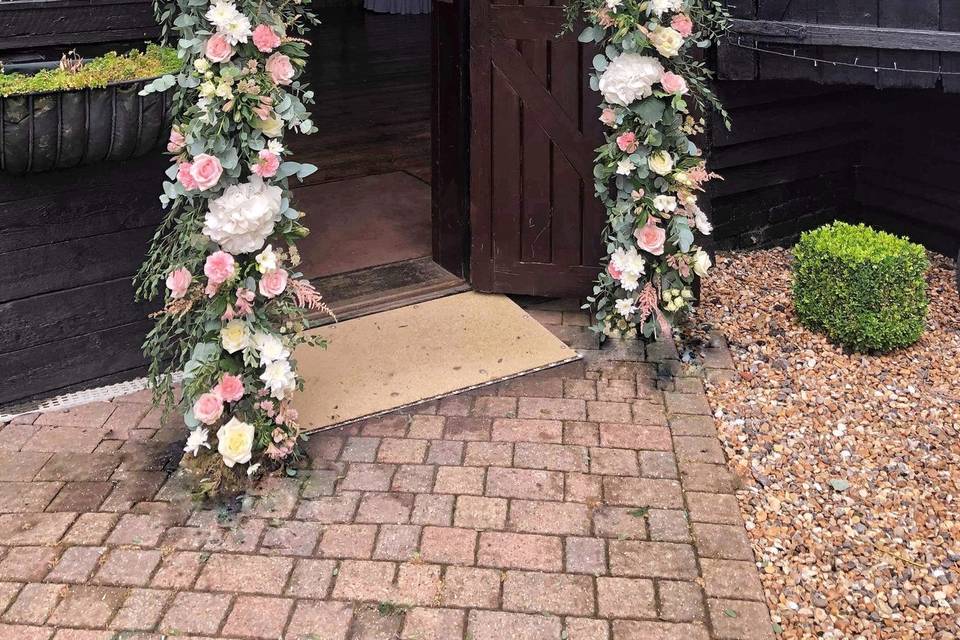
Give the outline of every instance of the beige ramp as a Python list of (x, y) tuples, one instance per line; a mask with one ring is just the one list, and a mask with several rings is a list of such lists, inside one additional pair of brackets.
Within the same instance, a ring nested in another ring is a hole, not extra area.
[(469, 292), (325, 326), (314, 331), (330, 341), (327, 350), (301, 346), (295, 355), (305, 382), (304, 391), (295, 398), (301, 424), (308, 431), (345, 423), (574, 360), (580, 357), (505, 296)]

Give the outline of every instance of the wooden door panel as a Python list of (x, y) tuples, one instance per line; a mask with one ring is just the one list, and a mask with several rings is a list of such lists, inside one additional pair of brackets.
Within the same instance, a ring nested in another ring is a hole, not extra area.
[(538, 295), (583, 295), (589, 292), (601, 258), (600, 235), (605, 218), (603, 208), (593, 195), (593, 150), (603, 142), (596, 106), (600, 99), (590, 90), (585, 76), (595, 51), (592, 45), (581, 45), (573, 35), (555, 38), (562, 24), (562, 5), (556, 0), (527, 0), (521, 5), (515, 0), (478, 0), (471, 4), (471, 222), (472, 226), (471, 281), (479, 290)]

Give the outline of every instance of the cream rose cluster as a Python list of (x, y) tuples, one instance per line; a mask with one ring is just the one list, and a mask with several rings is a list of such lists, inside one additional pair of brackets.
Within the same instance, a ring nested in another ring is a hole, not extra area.
[(209, 202), (209, 206), (204, 222), (203, 233), (230, 254), (240, 254), (258, 251), (272, 232), (275, 224), (280, 218), (282, 191), (280, 187), (268, 185), (258, 176), (251, 175), (248, 182), (227, 187), (221, 196)]
[(606, 102), (626, 107), (632, 103), (652, 95), (654, 84), (658, 82), (664, 70), (660, 62), (655, 58), (634, 53), (623, 53), (611, 61), (601, 75), (599, 81), (599, 89)]

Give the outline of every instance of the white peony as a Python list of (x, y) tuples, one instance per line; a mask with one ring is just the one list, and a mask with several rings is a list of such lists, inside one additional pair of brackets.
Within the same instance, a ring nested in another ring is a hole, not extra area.
[(217, 431), (218, 451), (221, 455), (226, 466), (232, 468), (235, 464), (248, 462), (251, 458), (255, 430), (253, 425), (241, 421), (234, 417)]
[(683, 37), (674, 28), (661, 26), (656, 28), (649, 34), (648, 38), (651, 43), (661, 55), (668, 58), (677, 56), (683, 44)]
[(634, 53), (623, 53), (610, 62), (606, 69), (602, 73), (599, 80), (599, 89), (606, 102), (627, 107), (633, 102), (647, 97), (652, 94), (652, 86), (658, 82), (664, 70), (661, 64), (655, 58)]
[(273, 362), (280, 360), (285, 360), (290, 357), (290, 352), (285, 347), (281, 339), (274, 335), (268, 333), (256, 332), (253, 337), (253, 341), (260, 355), (260, 362), (261, 366), (265, 366)]
[(296, 389), (296, 375), (292, 370), (288, 360), (278, 360), (267, 365), (266, 366), (263, 373), (260, 378), (270, 390), (272, 396), (281, 401)]
[(659, 17), (663, 14), (669, 12), (676, 12), (681, 10), (682, 6), (682, 0), (649, 0), (648, 8), (651, 14)]
[(693, 262), (692, 267), (697, 276), (704, 277), (712, 265), (712, 261), (707, 253), (700, 248), (693, 256)]
[(675, 197), (661, 194), (654, 197), (653, 202), (654, 207), (659, 211), (664, 212), (672, 212), (676, 210), (677, 206), (677, 201)]
[(698, 230), (705, 235), (709, 235), (713, 232), (713, 227), (706, 215), (699, 207), (696, 207), (694, 214), (694, 222), (697, 229)]
[(230, 320), (220, 331), (221, 343), (224, 350), (231, 354), (244, 349), (249, 345), (249, 332), (246, 323), (239, 319)]
[(191, 430), (183, 451), (186, 453), (193, 454), (195, 458), (198, 454), (201, 447), (211, 448), (208, 442), (208, 431), (204, 428), (201, 427)]
[(251, 175), (248, 182), (227, 187), (221, 196), (211, 201), (204, 222), (203, 233), (220, 245), (223, 250), (235, 255), (256, 251), (262, 247), (267, 238), (273, 231), (275, 223), (280, 219), (280, 211), (282, 191), (278, 186), (267, 186), (259, 176)]
[(631, 315), (637, 311), (637, 307), (633, 303), (633, 298), (624, 298), (616, 301), (615, 306), (616, 311), (622, 316), (627, 317)]

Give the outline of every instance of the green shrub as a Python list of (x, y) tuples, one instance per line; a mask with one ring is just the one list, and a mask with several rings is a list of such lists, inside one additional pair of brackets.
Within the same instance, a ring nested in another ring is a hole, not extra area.
[(146, 52), (134, 50), (124, 55), (111, 52), (103, 56), (86, 61), (78, 71), (74, 72), (61, 69), (45, 69), (33, 74), (9, 73), (0, 73), (0, 96), (5, 97), (14, 95), (104, 87), (109, 83), (155, 77), (179, 70), (182, 64), (177, 55), (176, 50), (156, 45), (148, 45)]
[(793, 293), (797, 314), (804, 325), (823, 332), (833, 341), (859, 351), (888, 351), (914, 343), (923, 333), (928, 304), (925, 277), (929, 264), (924, 249), (908, 240), (861, 225), (834, 222), (802, 235), (795, 249)]

